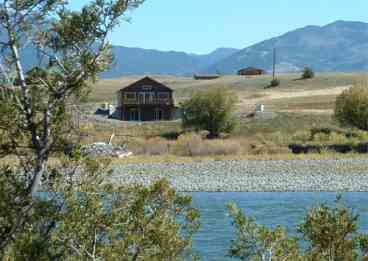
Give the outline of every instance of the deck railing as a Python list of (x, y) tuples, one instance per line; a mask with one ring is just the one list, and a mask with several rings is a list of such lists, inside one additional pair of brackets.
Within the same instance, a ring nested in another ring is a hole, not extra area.
[(173, 99), (172, 98), (164, 99), (155, 98), (151, 99), (131, 99), (123, 98), (123, 105), (173, 105), (174, 103)]

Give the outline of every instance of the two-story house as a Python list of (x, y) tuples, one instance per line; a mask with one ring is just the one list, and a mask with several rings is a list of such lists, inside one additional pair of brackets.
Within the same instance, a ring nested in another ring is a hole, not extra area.
[(173, 90), (149, 77), (146, 77), (118, 91), (118, 110), (120, 115), (120, 119), (126, 121), (149, 121), (172, 120), (175, 109), (173, 94)]

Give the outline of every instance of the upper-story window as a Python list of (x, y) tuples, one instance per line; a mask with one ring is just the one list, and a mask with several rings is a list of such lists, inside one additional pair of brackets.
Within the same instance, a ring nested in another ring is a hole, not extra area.
[(143, 85), (142, 88), (143, 91), (151, 91), (152, 90), (152, 86), (150, 85)]

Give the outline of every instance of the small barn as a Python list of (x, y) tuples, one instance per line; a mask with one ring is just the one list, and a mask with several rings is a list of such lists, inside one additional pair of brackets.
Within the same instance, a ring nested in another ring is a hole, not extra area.
[(118, 101), (117, 102), (118, 106), (117, 108), (120, 119), (124, 121), (153, 121), (170, 120), (173, 118), (176, 109), (174, 103), (173, 94), (173, 90), (167, 86), (149, 77), (146, 77), (118, 91), (117, 96)]
[(198, 75), (196, 74), (193, 76), (195, 80), (212, 80), (220, 78), (220, 75), (216, 74), (210, 75), (211, 74), (203, 75)]
[(248, 68), (244, 68), (238, 71), (238, 75), (249, 76), (262, 75), (267, 73), (262, 69), (257, 68), (253, 67), (246, 67)]

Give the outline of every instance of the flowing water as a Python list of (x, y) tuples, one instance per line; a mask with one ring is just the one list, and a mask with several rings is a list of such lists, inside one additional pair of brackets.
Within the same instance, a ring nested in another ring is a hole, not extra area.
[[(338, 194), (334, 193), (191, 193), (195, 206), (201, 210), (201, 228), (194, 240), (194, 249), (201, 254), (201, 260), (208, 261), (216, 261), (233, 260), (225, 256), (229, 248), (231, 241), (236, 236), (231, 225), (231, 219), (227, 210), (227, 204), (231, 201), (236, 202), (241, 209), (256, 219), (258, 223), (273, 227), (280, 225), (286, 226), (291, 233), (296, 234), (296, 226), (302, 222), (309, 208), (324, 202), (331, 204), (334, 202)], [(342, 193), (343, 201), (347, 207), (351, 208), (360, 215), (359, 224), (360, 231), (368, 233), (368, 193)]]

